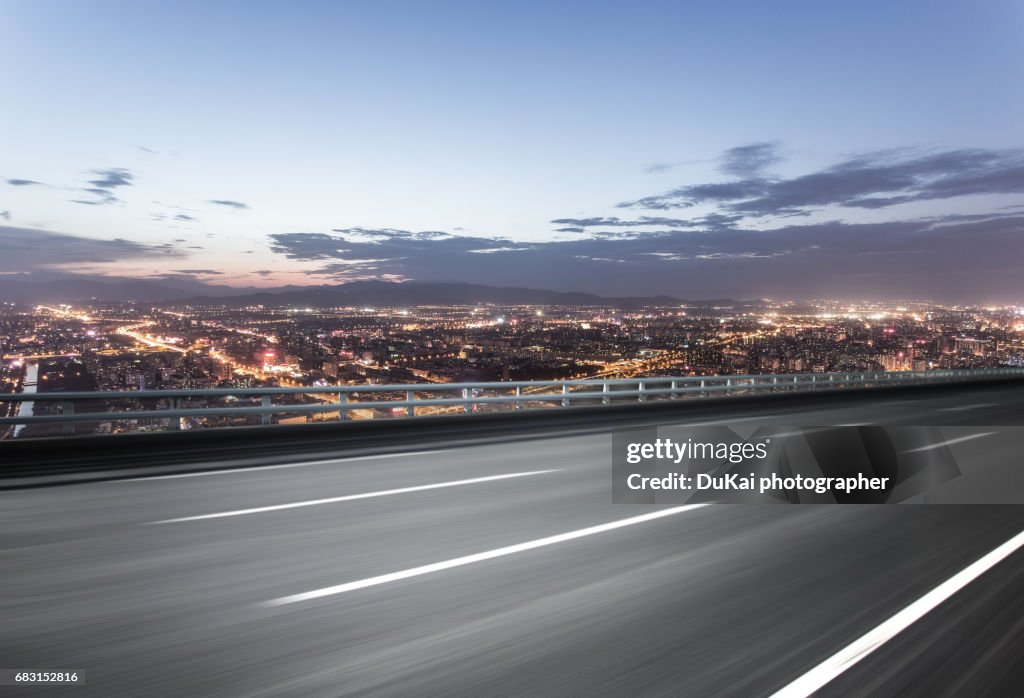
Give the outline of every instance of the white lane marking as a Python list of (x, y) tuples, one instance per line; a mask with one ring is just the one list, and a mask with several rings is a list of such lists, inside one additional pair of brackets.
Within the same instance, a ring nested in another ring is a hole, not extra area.
[(400, 571), (278, 598), (265, 602), (261, 605), (273, 607), (286, 605), (361, 589), (497, 558), (565, 542), (678, 514), (709, 505), (709, 503), (698, 503), (675, 507), (542, 538)]
[(545, 470), (521, 472), (421, 485), (348, 495), (253, 508), (146, 522), (145, 525), (161, 524), (221, 518), (314, 506), (324, 504), (372, 498), (474, 484), (558, 472), (559, 468)]
[(141, 475), (134, 477), (112, 480), (109, 482), (134, 482), (138, 481), (172, 479), (209, 476), (292, 468), (352, 462), (368, 460), (428, 455), (446, 452), (448, 448), (442, 450), (409, 452), (352, 457), (348, 458), (337, 458), (272, 465), (222, 469), (207, 471), (153, 476)]
[(904, 451), (901, 453), (912, 453), (926, 451), (936, 449), (955, 444), (988, 436), (995, 434), (997, 432), (986, 432), (957, 437), (941, 442)]
[(940, 408), (939, 411), (948, 412), (957, 412), (990, 407), (998, 406), (998, 403), (977, 403), (963, 406), (944, 408)]
[(770, 698), (803, 698), (812, 694), (874, 651), (1000, 562), (1024, 546), (1024, 532), (1021, 532), (953, 576), (896, 614), (772, 695)]

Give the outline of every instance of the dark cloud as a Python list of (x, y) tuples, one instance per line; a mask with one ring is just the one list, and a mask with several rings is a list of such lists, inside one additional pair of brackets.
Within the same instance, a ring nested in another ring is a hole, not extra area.
[(264, 277), (272, 275), (275, 273), (273, 270), (257, 270), (251, 273)]
[(220, 275), (224, 273), (218, 270), (204, 269), (179, 269), (173, 270), (175, 273), (193, 275)]
[(96, 177), (87, 181), (90, 186), (82, 188), (81, 191), (91, 196), (93, 198), (75, 199), (72, 202), (87, 205), (105, 205), (114, 204), (120, 201), (114, 192), (117, 188), (132, 186), (135, 178), (130, 170), (123, 168), (94, 169), (89, 172)]
[[(733, 225), (745, 216), (738, 214), (731, 215), (713, 213), (687, 219), (645, 216), (641, 216), (635, 219), (621, 219), (617, 217), (567, 218), (551, 220), (552, 224), (568, 226), (555, 228), (555, 232), (578, 233), (585, 233), (593, 237), (634, 237), (648, 234), (652, 231), (640, 231), (635, 229), (657, 227), (676, 229), (696, 229), (713, 230)], [(594, 228), (633, 229), (627, 232), (619, 231), (595, 231)]]
[(908, 296), (968, 300), (1018, 297), (1024, 290), (1024, 257), (1020, 253), (1024, 230), (1024, 215), (1004, 215), (934, 218), (890, 223), (856, 224), (837, 221), (811, 225), (786, 225), (767, 230), (740, 229), (722, 222), (719, 227), (694, 230), (664, 229), (622, 237), (617, 230), (598, 230), (586, 238), (529, 244), (497, 239), (392, 230), (360, 230), (363, 237), (315, 233), (273, 234), (272, 250), (293, 260), (321, 263), (317, 273), (339, 280), (377, 278), (467, 282), (587, 291), (620, 295), (667, 293), (682, 297), (849, 296), (864, 297)]
[(248, 205), (244, 203), (232, 200), (208, 200), (208, 203), (214, 204), (220, 206), (228, 207), (241, 210), (246, 209), (250, 209)]
[(769, 166), (782, 160), (781, 156), (777, 153), (776, 144), (772, 143), (756, 143), (747, 145), (735, 147), (725, 151), (721, 159), (720, 170), (724, 173), (740, 177), (749, 177), (760, 173)]
[(128, 170), (124, 168), (109, 168), (91, 171), (99, 177), (88, 182), (98, 189), (110, 190), (125, 186), (131, 186), (135, 176)]
[(4, 250), (0, 258), (0, 271), (30, 271), (50, 269), (79, 264), (96, 264), (151, 257), (160, 254), (182, 255), (172, 249), (166, 249), (162, 246), (153, 246), (118, 238), (107, 240), (94, 239), (34, 229), (0, 226), (0, 249)]
[[(786, 179), (751, 176), (734, 181), (687, 185), (656, 195), (621, 203), (618, 207), (658, 210), (688, 208), (698, 204), (718, 205), (721, 211), (755, 217), (775, 215), (800, 215), (828, 207), (880, 209), (910, 202), (943, 199), (975, 194), (1024, 194), (1024, 151), (1017, 149), (994, 150), (978, 149), (963, 149), (922, 155), (902, 151), (878, 153), (848, 160), (819, 171)], [(760, 154), (756, 151), (750, 156), (754, 165), (745, 167), (727, 157), (731, 171), (738, 174), (757, 173)]]
[(696, 224), (692, 219), (665, 218), (660, 217), (642, 216), (636, 219), (626, 220), (614, 217), (568, 218), (553, 219), (551, 224), (574, 226), (573, 228), (559, 229), (565, 232), (577, 232), (584, 228), (599, 227), (636, 227), (660, 225), (665, 226), (675, 226), (690, 227)]
[(198, 220), (194, 217), (187, 214), (180, 213), (173, 216), (173, 220), (184, 222), (194, 222)]
[(38, 181), (26, 179), (11, 178), (6, 180), (7, 184), (20, 187), (23, 186), (33, 186), (38, 185), (42, 187), (43, 183)]

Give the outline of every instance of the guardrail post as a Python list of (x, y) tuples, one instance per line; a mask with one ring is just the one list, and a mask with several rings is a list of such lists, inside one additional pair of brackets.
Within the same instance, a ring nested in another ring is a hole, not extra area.
[(464, 400), (468, 400), (464, 404), (464, 413), (468, 414), (472, 412), (472, 403), (468, 401), (471, 394), (471, 390), (467, 388), (462, 390), (462, 396)]
[[(411, 417), (415, 417), (415, 409), (414, 405), (408, 405), (406, 409), (406, 416)], [(413, 402), (415, 398), (414, 390), (407, 390), (407, 402)]]
[(700, 387), (701, 389), (699, 394), (701, 398), (703, 398), (707, 397), (705, 390), (704, 391), (705, 385), (705, 381), (703, 378), (700, 382)]
[(677, 400), (677, 395), (676, 391), (678, 387), (676, 380), (672, 380), (670, 384), (670, 390), (671, 388), (670, 397), (671, 400)]
[(731, 379), (726, 379), (726, 389), (725, 393), (727, 397), (728, 396), (731, 395), (732, 391), (732, 383)]
[[(562, 391), (563, 396), (567, 396), (569, 393), (569, 387), (567, 383), (562, 383)], [(561, 404), (564, 407), (570, 407), (570, 402), (568, 397), (563, 397)]]
[(602, 388), (602, 404), (606, 405), (610, 404), (610, 399), (609, 395), (610, 391), (610, 384), (604, 381)]
[[(169, 419), (169, 429), (176, 431), (181, 430), (181, 417), (176, 416)], [(173, 397), (170, 402), (170, 408), (172, 411), (176, 411), (180, 409), (181, 401), (181, 397)]]
[(776, 392), (778, 388), (777, 389), (778, 383), (778, 376), (774, 376), (772, 380), (772, 393)]
[[(523, 410), (523, 404), (521, 400), (518, 400), (513, 403), (515, 410)], [(515, 390), (515, 394), (518, 399), (522, 396), (522, 386), (516, 386)]]
[(644, 381), (638, 381), (638, 402), (645, 402), (647, 398), (645, 391), (646, 389)]
[[(263, 395), (261, 398), (261, 406), (265, 408), (271, 406), (271, 395)], [(271, 417), (270, 413), (261, 413), (261, 425), (269, 425), (271, 422)]]
[[(74, 403), (71, 401), (63, 401), (61, 404), (61, 414), (67, 416), (73, 416), (75, 413)], [(68, 434), (74, 434), (74, 422), (65, 422), (62, 426), (62, 433), (67, 435)]]
[(347, 405), (348, 400), (346, 392), (342, 391), (339, 394), (338, 402), (339, 406), (339, 421), (345, 421), (347, 418), (347, 414), (348, 410)]

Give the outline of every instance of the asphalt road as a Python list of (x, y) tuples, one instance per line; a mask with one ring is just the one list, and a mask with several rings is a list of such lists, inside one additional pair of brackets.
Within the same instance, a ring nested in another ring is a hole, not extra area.
[[(0, 687), (0, 694), (97, 696), (592, 695), (738, 696), (805, 695), (794, 681), (818, 677), (823, 695), (1014, 696), (1024, 684), (1024, 553), (1015, 549), (954, 588), (913, 622), (900, 627), (900, 610), (929, 602), (929, 593), (1024, 531), (1024, 506), (717, 505), (673, 508), (612, 504), (609, 482), (611, 437), (604, 431), (539, 436), (520, 434), (473, 445), (429, 444), (419, 452), (379, 453), (332, 461), (295, 459), (272, 467), (188, 473), (0, 492), (0, 669), (80, 669), (86, 684), (78, 687)], [(801, 411), (796, 403), (774, 410), (740, 407), (713, 421), (787, 425), (860, 424), (941, 425), (978, 501), (1023, 501), (1011, 489), (1022, 440), (987, 427), (1024, 424), (1024, 389), (974, 386), (922, 398), (883, 394)], [(842, 671), (821, 668), (866, 638), (875, 650)]]

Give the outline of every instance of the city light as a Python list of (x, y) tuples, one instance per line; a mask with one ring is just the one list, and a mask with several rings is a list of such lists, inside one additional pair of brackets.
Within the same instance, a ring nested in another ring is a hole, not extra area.
[[(29, 366), (38, 371), (38, 381), (57, 390), (93, 390), (184, 389), (277, 386), (302, 387), (391, 383), (425, 384), (481, 381), (622, 378), (653, 376), (934, 370), (1024, 365), (1024, 316), (1019, 305), (999, 309), (823, 300), (798, 307), (781, 302), (722, 307), (686, 306), (632, 308), (577, 306), (482, 305), (385, 308), (349, 307), (302, 309), (255, 306), (240, 308), (189, 305), (158, 308), (130, 304), (34, 306), (13, 311), (2, 318), (5, 344), (0, 387), (21, 391)], [(296, 400), (332, 402), (335, 398), (314, 391)], [(449, 414), (460, 408), (424, 407), (422, 414)], [(353, 410), (350, 419), (371, 419), (375, 411)], [(218, 425), (213, 416), (186, 428)]]

